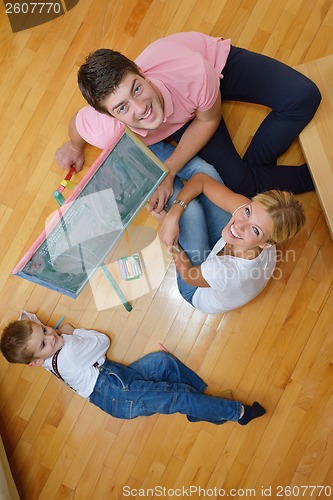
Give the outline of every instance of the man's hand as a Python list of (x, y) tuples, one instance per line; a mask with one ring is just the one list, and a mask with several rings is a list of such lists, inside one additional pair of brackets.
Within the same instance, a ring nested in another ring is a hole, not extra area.
[(70, 141), (69, 141), (64, 144), (56, 151), (55, 158), (57, 162), (63, 169), (68, 170), (74, 165), (76, 172), (80, 171), (84, 163), (84, 150), (75, 148)]
[(168, 200), (173, 193), (173, 185), (174, 177), (169, 173), (161, 183), (152, 195), (149, 201), (149, 211), (152, 211), (156, 213), (160, 213), (164, 208)]

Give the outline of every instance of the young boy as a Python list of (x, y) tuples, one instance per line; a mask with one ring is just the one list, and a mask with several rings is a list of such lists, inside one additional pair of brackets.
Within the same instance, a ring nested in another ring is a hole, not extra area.
[(111, 342), (107, 336), (94, 330), (74, 329), (69, 323), (56, 330), (41, 323), (36, 315), (23, 311), (19, 319), (6, 326), (2, 334), (0, 346), (3, 354), (9, 362), (27, 364), (31, 366), (42, 366), (64, 380), (76, 392), (114, 417), (128, 419), (160, 413), (165, 414), (179, 413), (186, 414), (189, 422), (206, 421), (216, 424), (223, 424), (226, 420), (237, 421), (241, 425), (247, 425), (252, 419), (265, 415), (265, 410), (257, 401), (250, 407), (238, 402), (207, 395), (203, 393), (207, 386), (200, 377), (173, 356), (165, 352), (156, 352), (147, 355), (127, 366), (109, 360), (104, 356)]

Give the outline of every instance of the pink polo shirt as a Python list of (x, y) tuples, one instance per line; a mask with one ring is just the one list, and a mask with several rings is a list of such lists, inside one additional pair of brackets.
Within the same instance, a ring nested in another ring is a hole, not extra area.
[[(146, 145), (154, 144), (166, 138), (182, 127), (186, 123), (195, 117), (196, 111), (205, 111), (211, 108), (216, 100), (219, 90), (219, 83), (230, 49), (230, 39), (225, 40), (195, 32), (178, 33), (155, 41), (144, 50), (135, 61), (149, 80), (162, 94), (164, 102), (164, 122), (157, 130), (145, 130), (132, 128), (133, 132), (138, 135)], [(76, 120), (77, 131), (86, 142), (103, 149), (107, 146), (113, 136), (123, 132), (125, 126), (115, 118), (100, 113), (88, 106), (83, 108), (78, 112)]]

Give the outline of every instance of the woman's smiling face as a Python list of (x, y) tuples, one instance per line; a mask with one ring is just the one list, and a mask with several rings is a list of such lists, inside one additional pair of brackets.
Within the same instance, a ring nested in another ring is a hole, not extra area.
[(247, 250), (259, 247), (263, 248), (269, 240), (273, 227), (273, 222), (270, 216), (266, 211), (264, 207), (261, 203), (255, 201), (241, 206), (236, 209), (227, 225), (222, 232), (222, 236), (225, 241), (236, 249), (241, 250)]

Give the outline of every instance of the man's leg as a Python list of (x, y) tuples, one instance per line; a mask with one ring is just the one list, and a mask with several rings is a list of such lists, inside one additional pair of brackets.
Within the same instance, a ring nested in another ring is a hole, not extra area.
[[(306, 165), (296, 167), (284, 166), (276, 167), (277, 158), (286, 150), (315, 113), (320, 101), (320, 94), (313, 82), (291, 68), (273, 59), (241, 49), (232, 46), (220, 85), (222, 100), (230, 100), (262, 104), (273, 109), (258, 129), (243, 159), (241, 159), (232, 142), (223, 117), (217, 130), (208, 143), (198, 154), (202, 158), (215, 167), (228, 187), (236, 192), (252, 197), (255, 193), (271, 189), (282, 189), (297, 193), (314, 190), (311, 176)], [(189, 123), (172, 135), (178, 143)]]
[(232, 100), (253, 103), (263, 105), (272, 109), (260, 126), (253, 138), (244, 158), (247, 163), (254, 166), (261, 165), (275, 165), (279, 156), (287, 150), (313, 116), (319, 105), (321, 97), (318, 88), (311, 80), (287, 65), (267, 56), (236, 47), (232, 47), (225, 67), (222, 72), (224, 77), (221, 81), (221, 92), (224, 100)]

